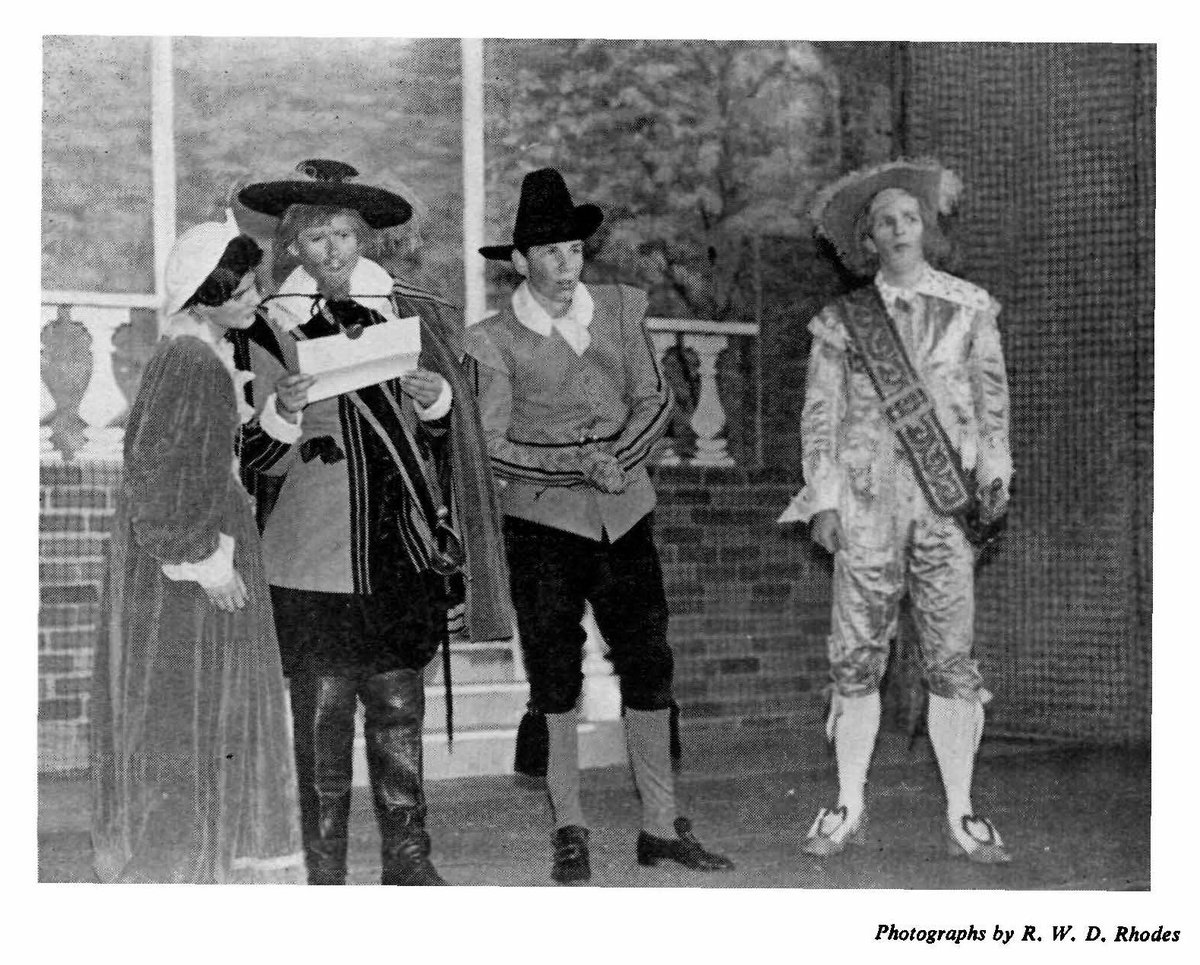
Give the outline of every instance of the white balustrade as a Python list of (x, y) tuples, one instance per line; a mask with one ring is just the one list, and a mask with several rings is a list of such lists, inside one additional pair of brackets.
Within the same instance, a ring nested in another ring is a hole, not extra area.
[[(676, 344), (676, 334), (671, 331), (652, 331), (650, 334), (661, 369), (665, 355)], [(658, 444), (655, 461), (660, 465), (667, 466), (675, 466), (680, 464), (681, 460), (673, 439), (665, 438)]]
[[(40, 381), (40, 462), (61, 462), (61, 454), (55, 448), (51, 437), (53, 428), (50, 422), (56, 411), (56, 404), (43, 377)], [(46, 327), (57, 318), (58, 310), (55, 305), (43, 305), (41, 311), (41, 333), (44, 338)]]
[(726, 424), (726, 415), (721, 401), (717, 381), (717, 362), (720, 355), (728, 346), (728, 338), (723, 335), (692, 335), (687, 342), (697, 353), (700, 384), (700, 391), (691, 424), (697, 435), (695, 456), (690, 460), (691, 465), (729, 467), (734, 465), (734, 461), (728, 454), (726, 441), (722, 434)]
[(99, 461), (119, 461), (122, 456), (123, 429), (111, 427), (111, 422), (126, 409), (126, 401), (116, 381), (113, 366), (113, 336), (119, 327), (130, 322), (129, 308), (100, 306), (78, 306), (72, 309), (72, 317), (85, 325), (91, 337), (92, 370), (90, 380), (79, 407), (79, 414), (85, 423), (84, 434), (86, 441), (79, 454), (80, 460)]
[[(733, 467), (736, 463), (727, 451), (727, 441), (723, 434), (726, 424), (726, 413), (721, 401), (717, 369), (720, 354), (729, 346), (731, 337), (759, 337), (759, 325), (747, 322), (724, 322), (682, 319), (648, 318), (646, 323), (659, 360), (682, 337), (683, 348), (692, 350), (696, 355), (700, 390), (690, 424), (696, 434), (696, 452), (687, 462), (692, 466), (713, 467)], [(680, 465), (680, 455), (672, 444), (658, 461), (662, 465)]]

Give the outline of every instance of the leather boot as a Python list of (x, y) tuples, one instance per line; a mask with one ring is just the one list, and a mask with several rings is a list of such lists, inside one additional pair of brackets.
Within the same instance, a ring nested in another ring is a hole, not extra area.
[(291, 699), (302, 830), (309, 885), (344, 885), (346, 880), (348, 819), (351, 800), (354, 728), (354, 715), (356, 707), (355, 681), (350, 677), (301, 675), (291, 679)]
[(418, 670), (400, 669), (370, 676), (363, 687), (367, 760), (377, 821), (381, 836), (382, 885), (446, 885), (430, 861), (431, 842), (425, 828), (425, 807), (422, 765), (422, 729), (424, 713), (424, 678)]

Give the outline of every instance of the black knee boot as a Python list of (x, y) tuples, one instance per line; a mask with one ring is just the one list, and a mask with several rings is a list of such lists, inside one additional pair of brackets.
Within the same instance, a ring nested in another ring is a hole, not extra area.
[(425, 828), (425, 807), (422, 766), (422, 732), (424, 712), (424, 679), (420, 671), (401, 669), (369, 677), (363, 688), (367, 758), (376, 815), (381, 835), (382, 885), (445, 885), (430, 860), (431, 843)]
[(291, 679), (291, 699), (302, 830), (309, 885), (343, 885), (346, 879), (348, 821), (351, 798), (356, 687), (352, 677), (300, 675)]

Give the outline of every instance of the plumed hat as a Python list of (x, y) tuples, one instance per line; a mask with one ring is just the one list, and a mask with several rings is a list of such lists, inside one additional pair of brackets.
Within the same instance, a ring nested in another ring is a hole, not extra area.
[(226, 221), (202, 223), (184, 232), (176, 241), (167, 257), (164, 273), (165, 292), (164, 313), (169, 316), (179, 312), (217, 266), (230, 242), (241, 234), (232, 213), (227, 211)]
[(313, 159), (300, 162), (295, 170), (305, 178), (252, 184), (237, 195), (242, 204), (255, 211), (280, 218), (292, 204), (302, 204), (345, 208), (357, 211), (369, 226), (376, 229), (395, 227), (408, 221), (412, 214), (412, 208), (404, 198), (388, 190), (352, 182), (359, 172), (349, 164), (332, 160)]
[(481, 247), (479, 251), (486, 258), (496, 260), (509, 260), (514, 249), (586, 239), (600, 226), (604, 216), (600, 208), (593, 204), (574, 205), (561, 173), (552, 168), (544, 168), (528, 173), (523, 180), (513, 235), (513, 244)]
[(859, 256), (856, 226), (858, 219), (874, 197), (881, 191), (891, 188), (903, 190), (927, 204), (930, 209), (943, 215), (951, 212), (962, 190), (961, 179), (934, 159), (900, 159), (851, 172), (824, 188), (817, 195), (809, 212), (818, 235), (830, 240), (843, 260), (852, 263)]

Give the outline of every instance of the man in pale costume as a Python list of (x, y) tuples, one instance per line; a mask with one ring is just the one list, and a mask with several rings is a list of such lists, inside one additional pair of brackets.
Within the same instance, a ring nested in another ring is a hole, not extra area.
[(993, 824), (973, 809), (970, 788), (989, 695), (972, 654), (976, 550), (968, 536), (1005, 515), (1012, 472), (1008, 435), (1008, 388), (997, 322), (1000, 305), (982, 288), (932, 267), (928, 260), (947, 251), (937, 217), (950, 211), (962, 186), (954, 174), (933, 161), (897, 161), (854, 172), (820, 192), (811, 212), (819, 233), (831, 242), (847, 267), (874, 280), (825, 307), (813, 321), (802, 431), (804, 486), (781, 520), (810, 521), (813, 539), (835, 556), (831, 631), (828, 644), (833, 692), (826, 734), (834, 745), (839, 783), (838, 805), (820, 809), (804, 845), (807, 853), (828, 857), (861, 840), (866, 813), (865, 784), (880, 718), (880, 687), (903, 593), (909, 593), (929, 690), (928, 729), (946, 793), (947, 840), (950, 851), (983, 863), (1007, 862), (1011, 858)]

